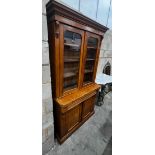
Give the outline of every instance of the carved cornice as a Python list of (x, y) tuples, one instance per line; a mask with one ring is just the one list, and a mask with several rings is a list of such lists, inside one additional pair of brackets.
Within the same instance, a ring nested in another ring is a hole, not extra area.
[(74, 21), (86, 26), (88, 26), (95, 29), (96, 30), (98, 30), (102, 32), (106, 32), (108, 29), (108, 28), (87, 17), (80, 13), (62, 4), (57, 2), (58, 1), (51, 0), (51, 2), (50, 0), (46, 6), (48, 23), (52, 21), (53, 18), (51, 18), (55, 15), (58, 15), (63, 17)]

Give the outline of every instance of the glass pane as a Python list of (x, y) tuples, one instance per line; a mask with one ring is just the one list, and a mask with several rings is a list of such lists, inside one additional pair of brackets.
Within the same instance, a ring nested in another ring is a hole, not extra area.
[(97, 49), (98, 41), (96, 38), (89, 37), (88, 39), (87, 46), (87, 52), (85, 65), (84, 76), (84, 84), (86, 84), (90, 82), (92, 82), (93, 78), (93, 74), (95, 62)]
[(80, 57), (81, 39), (81, 35), (67, 30), (67, 31), (64, 32), (64, 87), (64, 91), (66, 91), (77, 87), (78, 85), (79, 69), (80, 61)]

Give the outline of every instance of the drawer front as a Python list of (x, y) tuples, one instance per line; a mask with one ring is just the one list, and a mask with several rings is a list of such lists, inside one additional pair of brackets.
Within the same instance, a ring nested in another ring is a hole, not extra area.
[(95, 94), (94, 96), (90, 98), (83, 102), (82, 111), (82, 118), (85, 119), (83, 118), (87, 117), (87, 115), (88, 115), (94, 111), (94, 104), (96, 96)]
[(74, 128), (77, 124), (79, 124), (81, 120), (81, 104), (80, 104), (74, 108), (70, 110), (66, 113), (66, 122), (67, 130), (69, 131)]

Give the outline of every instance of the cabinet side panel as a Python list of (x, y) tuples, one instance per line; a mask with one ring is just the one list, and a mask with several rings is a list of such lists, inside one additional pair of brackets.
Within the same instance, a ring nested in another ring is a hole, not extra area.
[(55, 110), (54, 115), (55, 113), (55, 120), (54, 118), (55, 122), (55, 127), (56, 135), (60, 138), (61, 138), (67, 134), (66, 121), (66, 114), (61, 114), (61, 110), (59, 106), (57, 105), (55, 105)]
[(49, 48), (49, 52), (51, 73), (51, 79), (53, 90), (52, 88), (53, 92), (52, 90), (53, 96), (54, 98), (59, 97), (59, 85), (60, 87), (59, 80), (60, 82), (59, 77), (60, 72), (59, 69), (59, 37), (57, 37), (56, 33), (59, 33), (59, 26), (54, 23), (56, 22), (53, 22), (48, 24), (48, 36)]

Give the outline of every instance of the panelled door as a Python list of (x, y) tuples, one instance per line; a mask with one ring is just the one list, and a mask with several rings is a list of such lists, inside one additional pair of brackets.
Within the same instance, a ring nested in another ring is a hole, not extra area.
[(81, 75), (82, 56), (83, 50), (84, 35), (84, 31), (78, 29), (65, 25), (61, 25), (60, 30), (60, 61), (61, 59), (60, 66), (61, 71), (60, 80), (60, 94), (62, 95), (71, 91), (74, 91), (78, 89), (79, 87), (79, 83)]
[(95, 81), (96, 72), (97, 68), (98, 59), (99, 55), (99, 51), (100, 41), (101, 40), (100, 36), (87, 32), (85, 34), (84, 54), (83, 61), (83, 79), (82, 77), (83, 81), (82, 86), (86, 85)]
[(79, 105), (75, 107), (66, 113), (66, 124), (67, 132), (68, 132), (78, 125), (81, 121), (81, 112), (82, 104), (79, 104)]
[(82, 111), (82, 119), (83, 119), (89, 115), (89, 114), (93, 112), (94, 108), (94, 104), (96, 96), (96, 95), (92, 97), (83, 102)]

